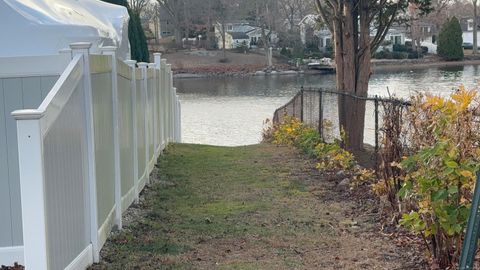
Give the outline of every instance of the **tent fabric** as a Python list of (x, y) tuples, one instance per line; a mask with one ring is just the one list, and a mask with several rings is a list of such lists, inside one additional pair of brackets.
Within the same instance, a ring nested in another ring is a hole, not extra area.
[(99, 53), (99, 47), (106, 46), (117, 46), (117, 57), (124, 59), (129, 59), (130, 51), (130, 46), (128, 38), (128, 25), (129, 17), (127, 9), (124, 7), (103, 2), (99, 0), (0, 0), (0, 33), (2, 37), (0, 43), (0, 57), (19, 56), (46, 55), (58, 54), (59, 50), (68, 48), (70, 43), (79, 42), (92, 42), (91, 53)]

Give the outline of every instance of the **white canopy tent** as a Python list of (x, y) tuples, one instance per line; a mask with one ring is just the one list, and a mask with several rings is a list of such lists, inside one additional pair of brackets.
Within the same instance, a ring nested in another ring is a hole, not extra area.
[(0, 57), (19, 56), (46, 55), (57, 54), (61, 49), (68, 48), (70, 43), (77, 42), (92, 42), (92, 53), (97, 53), (100, 46), (118, 46), (117, 56), (125, 60), (130, 58), (130, 47), (128, 39), (128, 26), (129, 16), (126, 7), (114, 5), (97, 0), (0, 0)]

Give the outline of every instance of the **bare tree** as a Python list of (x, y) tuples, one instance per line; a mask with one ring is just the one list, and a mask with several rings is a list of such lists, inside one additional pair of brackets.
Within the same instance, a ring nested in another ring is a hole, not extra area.
[(183, 1), (185, 0), (157, 0), (158, 4), (169, 14), (172, 20), (172, 22), (174, 26), (175, 37), (175, 41), (177, 46), (180, 47), (182, 46), (182, 23)]
[(255, 0), (255, 14), (256, 26), (260, 27), (261, 31), (262, 41), (265, 52), (266, 62), (267, 66), (269, 63), (269, 55), (270, 39), (272, 32), (275, 27), (275, 21), (270, 18), (275, 17), (273, 14), (273, 3), (277, 1), (267, 0)]
[(458, 18), (461, 18), (470, 17), (472, 13), (472, 7), (470, 3), (470, 1), (464, 1), (456, 0), (458, 1), (454, 1), (445, 8), (446, 12), (444, 13), (445, 17), (450, 17), (454, 16)]
[[(431, 0), (398, 0), (394, 1), (384, 0), (375, 1), (363, 0), (315, 0), (318, 12), (326, 25), (333, 35), (336, 67), (336, 86), (338, 91), (345, 92), (359, 96), (367, 96), (369, 81), (371, 74), (371, 56), (384, 40), (390, 28), (400, 12), (404, 13), (411, 2), (417, 4), (419, 9), (423, 12), (431, 11)], [(365, 112), (365, 102), (346, 97), (339, 99), (339, 122), (341, 127), (346, 133), (347, 137), (345, 141), (346, 148), (351, 150), (363, 148)], [(375, 31), (372, 38), (370, 29), (373, 24)]]
[(140, 14), (147, 6), (150, 2), (149, 0), (129, 0), (129, 3), (131, 10), (137, 14)]
[(471, 53), (476, 54), (477, 54), (478, 47), (477, 42), (478, 20), (477, 22), (477, 0), (472, 0), (473, 8), (473, 52)]
[(279, 11), (281, 18), (285, 20), (289, 25), (289, 31), (293, 31), (295, 27), (297, 22), (306, 16), (310, 10), (312, 10), (313, 6), (313, 2), (310, 0), (279, 0)]
[(230, 5), (229, 0), (214, 0), (214, 4), (212, 6), (215, 16), (216, 20), (220, 23), (221, 28), (222, 48), (223, 54), (223, 58), (226, 59), (226, 21), (229, 14), (230, 8), (229, 10)]
[(409, 15), (408, 22), (410, 26), (410, 32), (412, 40), (412, 49), (418, 53), (420, 53), (422, 49), (421, 48), (421, 39), (423, 38), (423, 34), (422, 30), (420, 26), (420, 21), (422, 17), (420, 16), (420, 12), (415, 4), (410, 4), (408, 10)]
[(158, 3), (154, 2), (149, 2), (143, 9), (142, 13), (141, 14), (142, 19), (152, 22), (153, 22), (154, 30), (154, 36), (157, 42), (160, 37), (159, 32), (160, 34), (160, 12)]

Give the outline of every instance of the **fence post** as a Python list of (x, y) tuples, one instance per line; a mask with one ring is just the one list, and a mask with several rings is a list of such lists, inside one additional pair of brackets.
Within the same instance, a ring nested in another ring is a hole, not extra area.
[(181, 105), (180, 100), (178, 95), (176, 96), (177, 110), (177, 143), (181, 143), (182, 139), (181, 138), (181, 114)]
[(172, 141), (176, 142), (175, 139), (175, 127), (176, 111), (176, 98), (177, 94), (176, 93), (176, 89), (173, 84), (173, 73), (170, 66), (170, 71), (171, 89), (172, 89), (171, 96), (172, 115)]
[(157, 128), (158, 128), (157, 121), (157, 89), (156, 91), (157, 87), (156, 64), (154, 63), (149, 63), (148, 67), (153, 71), (153, 79), (152, 96), (148, 98), (153, 99), (151, 111), (152, 111), (152, 115), (153, 125), (152, 124), (153, 132), (153, 139), (152, 137), (154, 147), (153, 151), (154, 159), (158, 158), (157, 157)]
[(300, 119), (302, 123), (304, 120), (304, 89), (302, 85), (301, 90), (301, 104)]
[(465, 236), (462, 247), (460, 260), (459, 261), (459, 270), (473, 269), (478, 239), (480, 235), (480, 170), (477, 174), (477, 178), (471, 206), (470, 214), (468, 220)]
[(162, 140), (163, 148), (166, 148), (167, 143), (167, 133), (168, 129), (167, 122), (168, 117), (167, 114), (168, 110), (167, 109), (167, 80), (168, 82), (167, 75), (167, 64), (166, 59), (162, 59), (161, 61), (162, 83), (161, 91), (162, 101), (162, 123), (163, 129)]
[(123, 229), (122, 228), (122, 200), (121, 177), (120, 150), (119, 128), (119, 124), (118, 83), (116, 51), (117, 48), (113, 46), (108, 46), (100, 48), (102, 54), (110, 56), (111, 57), (112, 77), (111, 75), (112, 83), (112, 104), (113, 112), (112, 110), (113, 120), (113, 132), (114, 154), (114, 169), (115, 191), (115, 210), (116, 208), (115, 222), (119, 230)]
[(173, 139), (173, 108), (172, 104), (173, 94), (173, 83), (171, 69), (171, 64), (167, 64), (167, 77), (168, 85), (167, 83), (168, 103), (168, 140), (170, 143)]
[(379, 119), (378, 120), (379, 115), (378, 108), (379, 103), (377, 94), (376, 96), (375, 94), (374, 104), (375, 108), (374, 112), (375, 114), (375, 169), (377, 173), (378, 171), (378, 159), (379, 141), (379, 127), (378, 123)]
[(322, 99), (323, 93), (320, 89), (319, 92), (319, 113), (318, 130), (319, 134), (321, 139), (324, 140), (323, 135), (323, 106)]
[(147, 72), (147, 68), (148, 64), (144, 62), (139, 62), (138, 66), (141, 70), (142, 77), (142, 81), (141, 85), (143, 109), (144, 117), (144, 126), (145, 152), (146, 168), (144, 168), (147, 173), (146, 178), (148, 184), (149, 182), (148, 168), (149, 166), (149, 149), (148, 144), (149, 146), (148, 137), (148, 120), (147, 111), (148, 103), (147, 98), (148, 92), (147, 85), (148, 81)]
[(43, 143), (41, 131), (40, 118), (44, 115), (36, 110), (21, 110), (12, 113), (17, 123), (19, 171), (21, 194), (22, 223), (23, 228), (24, 261), (26, 269), (31, 269), (48, 270), (47, 222), (46, 217), (44, 182)]
[(75, 55), (79, 54), (83, 55), (84, 71), (83, 69), (85, 108), (85, 122), (86, 132), (85, 136), (86, 140), (87, 151), (86, 155), (88, 172), (87, 174), (89, 186), (90, 220), (90, 235), (93, 248), (93, 258), (94, 262), (99, 262), (100, 257), (99, 253), (98, 232), (98, 218), (97, 214), (98, 210), (97, 198), (96, 179), (95, 151), (94, 130), (93, 105), (93, 97), (91, 79), (89, 57), (89, 50), (92, 43), (80, 42), (70, 44), (70, 48), (72, 49), (72, 54)]
[(178, 107), (178, 95), (176, 95), (176, 88), (173, 88), (174, 92), (173, 101), (173, 107), (174, 113), (173, 124), (174, 128), (173, 133), (173, 138), (174, 142), (178, 143), (178, 112), (179, 114)]
[(161, 141), (160, 136), (162, 127), (159, 120), (160, 118), (160, 102), (161, 74), (159, 73), (161, 64), (161, 53), (154, 53), (155, 73), (155, 88), (154, 92), (155, 100), (154, 121), (155, 125), (155, 142), (156, 140), (155, 149), (155, 158), (158, 158), (159, 154), (159, 149), (161, 146)]
[(176, 135), (177, 128), (176, 124), (177, 118), (177, 105), (176, 98), (177, 96), (175, 87), (173, 87), (173, 78), (172, 80), (172, 96), (171, 100), (172, 108), (172, 141), (177, 143), (176, 138), (177, 140)]
[(137, 119), (137, 104), (136, 95), (137, 91), (136, 86), (136, 60), (126, 60), (125, 62), (131, 69), (131, 92), (132, 114), (133, 136), (133, 149), (134, 149), (133, 153), (134, 167), (133, 165), (134, 173), (134, 178), (135, 198), (135, 202), (138, 203), (139, 201), (138, 180), (139, 182), (138, 175), (139, 171), (138, 164), (138, 135), (137, 124), (138, 126)]

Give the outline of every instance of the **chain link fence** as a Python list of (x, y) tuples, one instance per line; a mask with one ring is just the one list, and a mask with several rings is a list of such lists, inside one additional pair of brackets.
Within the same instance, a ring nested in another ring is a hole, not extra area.
[[(357, 96), (349, 93), (341, 92), (318, 88), (303, 88), (287, 103), (274, 112), (273, 123), (278, 124), (283, 122), (286, 116), (294, 117), (311, 126), (318, 130), (324, 141), (331, 142), (335, 139), (340, 139), (339, 108), (339, 100), (344, 99), (351, 99), (355, 101), (365, 101), (364, 137), (363, 143), (374, 147), (375, 151), (376, 157), (378, 153), (380, 145), (385, 143), (392, 132), (395, 133), (390, 124), (383, 125), (392, 119), (386, 116), (398, 111), (397, 109), (404, 110), (410, 103), (396, 98), (366, 97)], [(406, 138), (406, 136), (400, 136), (397, 134), (397, 138)], [(375, 158), (376, 166), (379, 161)], [(408, 142), (401, 142), (402, 145)], [(402, 127), (401, 130), (407, 130)]]

